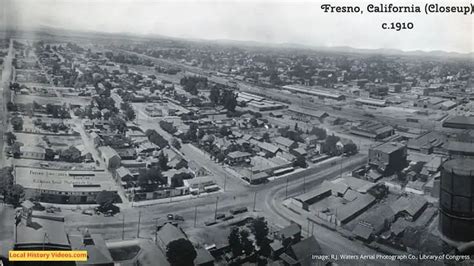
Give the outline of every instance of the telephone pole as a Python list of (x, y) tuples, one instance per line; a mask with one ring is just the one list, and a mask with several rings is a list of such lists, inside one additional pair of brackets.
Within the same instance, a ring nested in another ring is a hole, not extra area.
[(217, 195), (216, 199), (215, 212), (215, 220), (217, 220), (217, 211), (219, 198)]
[(257, 192), (256, 190), (254, 196), (253, 210), (255, 213), (256, 209), (256, 202)]
[(124, 227), (125, 229), (125, 216), (123, 212), (122, 215), (123, 216), (122, 223), (122, 240), (124, 240), (124, 235), (125, 231)]
[(137, 238), (139, 238), (140, 232), (140, 226), (141, 216), (141, 212), (139, 209), (138, 223), (137, 234)]
[(194, 220), (194, 227), (196, 227), (197, 219), (197, 205), (195, 205)]

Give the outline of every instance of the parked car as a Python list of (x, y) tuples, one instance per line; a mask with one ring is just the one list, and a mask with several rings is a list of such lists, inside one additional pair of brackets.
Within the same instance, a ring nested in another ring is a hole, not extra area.
[(168, 220), (174, 220), (174, 215), (172, 214), (168, 214), (167, 217)]
[(226, 216), (221, 220), (226, 221), (234, 218), (234, 216), (232, 215), (228, 215), (230, 216)]
[(179, 221), (184, 221), (184, 217), (183, 217), (179, 215), (174, 215), (174, 220)]
[(85, 210), (83, 210), (82, 213), (83, 214), (91, 216), (94, 214), (93, 210), (89, 209)]
[(225, 214), (221, 213), (216, 215), (216, 219), (224, 219), (226, 217)]
[(217, 221), (213, 220), (209, 220), (211, 221), (206, 221), (205, 224), (207, 226), (209, 226), (217, 224)]
[(231, 209), (230, 212), (233, 216), (234, 215), (246, 212), (248, 211), (247, 207), (241, 207), (239, 208)]

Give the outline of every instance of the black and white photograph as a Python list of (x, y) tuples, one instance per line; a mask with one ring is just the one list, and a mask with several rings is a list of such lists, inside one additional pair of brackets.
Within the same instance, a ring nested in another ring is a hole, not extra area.
[(443, 265), (474, 265), (474, 3), (470, 0), (210, 0), (0, 0), (0, 266), (20, 265), (115, 266), (232, 266)]

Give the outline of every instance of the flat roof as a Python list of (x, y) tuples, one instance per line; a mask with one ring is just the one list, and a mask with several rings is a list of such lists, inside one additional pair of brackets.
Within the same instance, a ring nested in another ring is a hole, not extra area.
[(448, 162), (444, 163), (443, 168), (447, 171), (451, 171), (455, 173), (455, 174), (464, 175), (471, 175), (471, 177), (474, 177), (474, 159), (453, 159), (455, 160), (446, 161)]
[(112, 191), (116, 191), (115, 183), (112, 181), (112, 177), (104, 170), (60, 170), (54, 169), (36, 168), (24, 166), (15, 166), (15, 183), (21, 185), (25, 188), (57, 191), (74, 192), (96, 192), (104, 190)]
[(406, 146), (404, 145), (399, 143), (393, 142), (387, 142), (373, 148), (371, 149), (376, 150), (378, 150), (388, 154), (390, 154)]
[(468, 116), (454, 116), (447, 118), (443, 123), (443, 127), (449, 127), (449, 124), (453, 124), (464, 125), (470, 127), (474, 127), (474, 117)]

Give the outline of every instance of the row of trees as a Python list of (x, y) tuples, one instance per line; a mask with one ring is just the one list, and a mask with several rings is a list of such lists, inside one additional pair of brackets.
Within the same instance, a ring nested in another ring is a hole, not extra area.
[(24, 190), (22, 186), (14, 183), (14, 178), (12, 172), (12, 167), (6, 167), (1, 169), (0, 170), (0, 193), (3, 197), (3, 201), (10, 204), (14, 205), (15, 207), (19, 205), (24, 196)]
[(193, 95), (198, 95), (199, 91), (207, 89), (208, 85), (208, 79), (205, 77), (189, 76), (191, 77), (184, 77), (180, 80), (180, 84), (183, 86), (184, 90), (188, 92)]
[(237, 96), (232, 90), (224, 89), (216, 85), (211, 88), (209, 98), (211, 102), (215, 105), (221, 105), (227, 110), (230, 112), (235, 112), (235, 109), (237, 105)]

